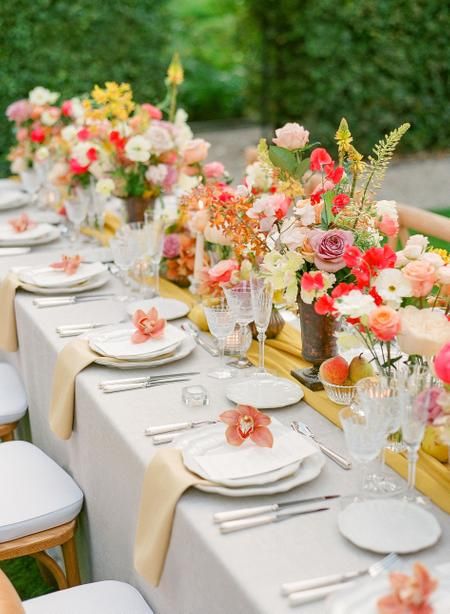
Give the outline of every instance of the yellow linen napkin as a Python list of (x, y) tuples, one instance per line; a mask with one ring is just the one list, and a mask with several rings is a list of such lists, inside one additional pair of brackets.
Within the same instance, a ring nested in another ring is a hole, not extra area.
[(72, 433), (74, 415), (75, 397), (75, 381), (77, 374), (96, 359), (99, 356), (89, 348), (88, 341), (84, 339), (77, 339), (68, 343), (58, 355), (56, 365), (54, 371), (49, 418), (50, 427), (55, 434), (62, 439), (69, 439)]
[(104, 221), (104, 227), (101, 231), (97, 229), (87, 227), (83, 227), (81, 231), (84, 235), (92, 237), (98, 240), (102, 245), (107, 246), (110, 240), (116, 233), (122, 224), (122, 221), (120, 217), (114, 213), (110, 211), (106, 211)]
[(0, 349), (9, 352), (16, 352), (18, 348), (18, 343), (15, 310), (15, 298), (16, 290), (20, 285), (18, 277), (10, 272), (3, 280), (0, 285)]
[(150, 583), (155, 586), (159, 584), (169, 546), (174, 517), (178, 500), (187, 489), (195, 484), (208, 482), (187, 470), (183, 463), (181, 451), (174, 448), (169, 448), (156, 453), (146, 471), (142, 487), (138, 521), (134, 551), (134, 562), (136, 570)]

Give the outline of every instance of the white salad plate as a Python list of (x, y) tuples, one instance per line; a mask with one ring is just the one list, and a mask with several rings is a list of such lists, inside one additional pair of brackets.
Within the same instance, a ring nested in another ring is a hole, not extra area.
[(228, 444), (225, 437), (226, 425), (219, 423), (183, 433), (176, 438), (173, 445), (182, 450), (183, 462), (188, 469), (203, 478), (212, 482), (234, 488), (269, 483), (292, 474), (298, 469), (302, 461), (317, 451), (316, 446), (273, 419), (269, 427), (274, 437), (274, 444), (272, 448), (259, 447), (249, 439), (238, 447)]
[(22, 270), (19, 274), (19, 279), (26, 283), (45, 288), (53, 288), (57, 289), (67, 287), (72, 287), (78, 285), (98, 276), (99, 275), (108, 271), (107, 267), (103, 264), (99, 262), (93, 263), (81, 263), (75, 274), (69, 275), (61, 269), (56, 269), (49, 266), (45, 267), (35, 267)]
[(274, 409), (284, 407), (298, 402), (303, 398), (304, 394), (302, 388), (289, 380), (268, 374), (263, 376), (254, 376), (244, 377), (236, 380), (227, 385), (225, 392), (228, 399), (238, 404), (251, 405), (260, 409)]
[(149, 360), (133, 361), (121, 360), (100, 356), (96, 358), (95, 363), (104, 366), (126, 370), (135, 369), (145, 369), (162, 366), (163, 365), (178, 361), (188, 356), (196, 347), (195, 341), (190, 336), (186, 336), (184, 340), (177, 347), (172, 353)]
[(29, 203), (29, 197), (23, 192), (19, 190), (15, 189), (0, 189), (0, 211), (4, 211), (16, 209), (24, 206)]
[(156, 297), (148, 300), (139, 300), (128, 303), (127, 308), (127, 312), (132, 317), (136, 310), (140, 309), (147, 312), (154, 307), (157, 309), (160, 317), (168, 320), (172, 320), (184, 317), (189, 313), (190, 309), (188, 305), (181, 301), (174, 299), (160, 297)]
[(162, 337), (157, 339), (151, 338), (142, 343), (133, 343), (131, 340), (132, 334), (136, 332), (136, 328), (128, 324), (109, 331), (89, 336), (89, 346), (96, 352), (104, 356), (121, 360), (142, 360), (155, 358), (167, 354), (172, 353), (181, 343), (186, 338), (186, 333), (172, 325), (167, 324)]
[(338, 526), (341, 533), (358, 547), (382, 554), (393, 552), (400, 554), (412, 553), (434, 545), (438, 540), (441, 534), (441, 528), (434, 516), (428, 511), (417, 505), (400, 500), (392, 499), (376, 499), (352, 503), (338, 515)]
[(110, 276), (108, 272), (105, 272), (84, 282), (68, 287), (46, 288), (26, 283), (21, 283), (21, 288), (32, 293), (53, 296), (72, 295), (99, 288), (106, 284), (110, 280)]
[[(5, 239), (0, 237), (0, 247), (13, 247), (17, 246), (29, 247), (46, 244), (56, 240), (60, 237), (60, 231), (58, 227), (52, 226), (47, 224), (43, 224), (48, 230), (46, 233), (34, 238), (27, 238), (24, 233), (14, 233), (14, 237)], [(0, 226), (4, 228), (5, 224)]]

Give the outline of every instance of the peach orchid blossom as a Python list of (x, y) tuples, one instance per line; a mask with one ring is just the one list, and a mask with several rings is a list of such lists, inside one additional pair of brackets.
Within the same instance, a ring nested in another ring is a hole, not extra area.
[(145, 342), (152, 338), (155, 339), (162, 338), (166, 324), (165, 320), (159, 317), (157, 309), (153, 306), (147, 313), (139, 308), (132, 317), (132, 321), (137, 330), (133, 334), (131, 338), (132, 343), (136, 344)]
[(22, 213), (19, 217), (11, 219), (8, 222), (12, 227), (16, 233), (20, 233), (24, 232), (33, 228), (37, 225), (36, 222), (32, 221), (26, 213)]
[(414, 563), (412, 576), (397, 572), (390, 573), (390, 581), (392, 589), (392, 593), (378, 600), (377, 606), (378, 610), (378, 614), (432, 614), (434, 610), (428, 599), (432, 592), (435, 591), (438, 583), (430, 575), (427, 569), (419, 563)]
[(225, 411), (218, 417), (221, 421), (228, 425), (225, 435), (228, 443), (235, 446), (240, 446), (246, 439), (250, 438), (257, 446), (273, 448), (273, 436), (268, 426), (271, 422), (271, 418), (258, 410), (255, 407), (247, 405), (239, 405), (234, 409)]
[(54, 269), (61, 270), (68, 275), (72, 275), (76, 273), (82, 261), (81, 255), (76, 255), (72, 256), (62, 255), (61, 261), (50, 264), (50, 267)]

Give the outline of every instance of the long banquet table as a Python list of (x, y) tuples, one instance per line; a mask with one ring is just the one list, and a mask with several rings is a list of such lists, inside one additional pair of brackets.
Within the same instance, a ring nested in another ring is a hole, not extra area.
[[(16, 297), (16, 312), (19, 338), (19, 364), (28, 394), (32, 440), (70, 473), (85, 493), (85, 504), (81, 519), (78, 541), (84, 580), (118, 579), (129, 582), (139, 589), (157, 614), (286, 614), (293, 611), (280, 593), (280, 585), (284, 582), (365, 567), (380, 557), (353, 546), (336, 530), (340, 501), (331, 502), (331, 510), (323, 513), (297, 517), (283, 522), (222, 536), (212, 521), (212, 513), (242, 506), (326, 494), (350, 494), (356, 490), (357, 471), (343, 471), (329, 460), (318, 478), (284, 495), (239, 499), (207, 494), (192, 489), (183, 496), (177, 507), (171, 541), (161, 582), (158, 588), (150, 586), (133, 568), (133, 548), (141, 488), (145, 470), (156, 449), (144, 433), (145, 427), (164, 423), (214, 417), (222, 410), (231, 406), (224, 393), (225, 384), (206, 375), (213, 359), (199, 347), (183, 361), (157, 368), (153, 372), (201, 371), (191, 382), (205, 385), (210, 395), (210, 405), (202, 408), (186, 408), (181, 401), (182, 382), (156, 388), (109, 394), (102, 393), (98, 387), (99, 380), (143, 373), (116, 370), (94, 365), (87, 368), (77, 376), (75, 422), (72, 437), (67, 441), (58, 440), (49, 429), (48, 412), (53, 371), (58, 352), (70, 340), (60, 339), (54, 330), (56, 325), (89, 321), (115, 321), (123, 317), (123, 306), (114, 300), (38, 310), (32, 303), (33, 296), (20, 290)], [(270, 412), (286, 425), (293, 419), (304, 420), (329, 446), (346, 455), (343, 433), (303, 401), (294, 406)], [(405, 558), (412, 561), (419, 559), (430, 566), (450, 560), (450, 522), (447, 514), (431, 506), (443, 529), (441, 540), (432, 548)], [(62, 241), (41, 247), (26, 255), (0, 258), (0, 276), (12, 266), (47, 263), (62, 250)], [(324, 613), (323, 601), (298, 608), (304, 613)], [(118, 282), (113, 278), (100, 291), (119, 291)]]

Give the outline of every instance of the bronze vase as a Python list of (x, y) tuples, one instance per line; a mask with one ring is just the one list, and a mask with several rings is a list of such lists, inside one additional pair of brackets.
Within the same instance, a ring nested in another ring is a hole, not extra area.
[(124, 199), (126, 210), (128, 223), (135, 222), (144, 222), (144, 212), (149, 208), (153, 207), (154, 203), (154, 199), (150, 198), (138, 197), (128, 197)]
[[(271, 339), (276, 337), (282, 330), (285, 324), (285, 322), (282, 316), (278, 310), (273, 306), (268, 327), (266, 331), (266, 339)], [(251, 330), (253, 339), (258, 339), (258, 333), (255, 325), (253, 321), (250, 325)]]
[(312, 390), (319, 390), (323, 388), (318, 377), (319, 368), (322, 362), (337, 354), (337, 341), (335, 335), (339, 325), (337, 320), (330, 316), (320, 315), (315, 312), (314, 304), (306, 304), (298, 294), (298, 304), (300, 320), (302, 345), (302, 357), (313, 365), (311, 368), (303, 369), (295, 371), (295, 376), (299, 381)]

